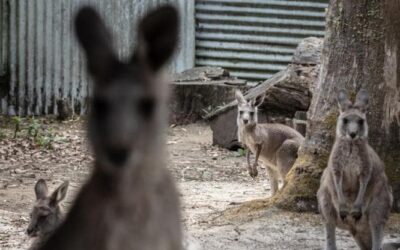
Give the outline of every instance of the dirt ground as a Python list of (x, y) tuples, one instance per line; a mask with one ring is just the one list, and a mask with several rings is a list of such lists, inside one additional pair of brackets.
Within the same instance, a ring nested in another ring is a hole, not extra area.
[[(260, 176), (254, 180), (248, 176), (245, 166), (245, 158), (240, 153), (228, 151), (211, 145), (211, 131), (206, 124), (193, 124), (185, 126), (169, 127), (167, 141), (169, 154), (168, 167), (176, 179), (181, 193), (184, 226), (190, 250), (205, 249), (322, 249), (324, 238), (323, 229), (319, 215), (291, 213), (274, 209), (268, 209), (251, 216), (241, 215), (239, 219), (224, 219), (221, 212), (228, 208), (239, 206), (242, 202), (270, 196), (270, 187), (264, 170), (260, 172)], [(77, 120), (61, 124), (42, 120), (40, 123), (41, 131), (38, 139), (28, 135), (30, 124), (21, 125), (22, 131), (17, 134), (17, 139), (12, 139), (14, 124), (10, 121), (1, 123), (0, 161), (0, 249), (5, 250), (27, 249), (31, 241), (25, 234), (29, 218), (28, 214), (34, 199), (33, 187), (38, 178), (45, 178), (52, 190), (64, 180), (70, 180), (70, 188), (67, 200), (64, 204), (66, 211), (70, 205), (74, 196), (90, 172), (92, 158), (86, 142), (84, 128), (81, 121)], [(394, 241), (400, 238), (400, 215), (393, 215), (387, 228), (386, 241)], [(338, 230), (338, 248), (343, 249), (357, 249), (353, 241), (347, 232)]]

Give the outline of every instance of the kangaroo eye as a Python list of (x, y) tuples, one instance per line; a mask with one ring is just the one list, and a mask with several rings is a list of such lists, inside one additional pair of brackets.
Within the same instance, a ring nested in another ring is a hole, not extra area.
[(155, 101), (153, 98), (147, 97), (149, 98), (142, 98), (137, 104), (137, 110), (144, 118), (148, 119), (154, 112), (155, 105)]
[(362, 126), (364, 122), (361, 118), (360, 120), (358, 120), (359, 127), (360, 126)]
[(347, 124), (348, 123), (348, 119), (344, 118), (343, 121), (344, 124)]
[(253, 116), (255, 112), (253, 111), (251, 111), (249, 112), (251, 116)]
[(243, 115), (244, 112), (243, 111), (239, 111), (239, 114), (242, 115)]

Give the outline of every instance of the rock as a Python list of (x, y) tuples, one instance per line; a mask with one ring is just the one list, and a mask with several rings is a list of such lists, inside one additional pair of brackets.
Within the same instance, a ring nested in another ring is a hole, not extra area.
[(318, 38), (314, 37), (310, 37), (303, 39), (298, 46), (293, 56), (292, 61), (293, 64), (314, 65), (320, 64), (321, 62), (322, 47), (323, 43), (323, 39)]
[[(320, 57), (322, 40), (317, 38), (305, 38), (299, 45), (296, 51), (291, 64), (284, 70), (280, 71), (269, 79), (251, 89), (244, 95), (246, 99), (251, 99), (263, 94), (266, 96), (259, 110), (259, 122), (282, 123), (293, 127), (303, 134), (305, 134), (306, 123), (301, 119), (305, 119), (307, 111), (311, 102), (314, 85), (318, 76), (320, 65)], [(232, 94), (230, 103), (211, 112), (205, 117), (210, 123), (213, 134), (213, 144), (221, 146), (233, 150), (239, 147), (237, 140), (236, 113), (236, 102)], [(300, 117), (295, 117), (296, 112)], [(302, 113), (297, 113), (300, 110)]]
[(22, 174), (26, 172), (26, 170), (20, 169), (18, 168), (14, 170), (14, 173), (17, 174)]

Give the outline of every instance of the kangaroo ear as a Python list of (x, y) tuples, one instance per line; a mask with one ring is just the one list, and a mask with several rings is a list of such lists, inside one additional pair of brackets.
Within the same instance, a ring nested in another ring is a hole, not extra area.
[(36, 198), (37, 200), (44, 199), (47, 197), (48, 191), (47, 185), (44, 179), (39, 179), (36, 184), (35, 187), (35, 192)]
[(235, 92), (235, 97), (239, 105), (242, 105), (247, 103), (242, 93), (238, 88)]
[(148, 66), (154, 71), (158, 71), (167, 61), (172, 55), (178, 42), (179, 24), (179, 19), (177, 10), (173, 6), (166, 5), (155, 10), (146, 15), (139, 24), (138, 31), (138, 46), (134, 55), (134, 59), (137, 59)]
[(261, 94), (263, 95), (257, 96), (258, 97), (254, 98), (253, 103), (254, 106), (259, 107), (261, 105), (262, 105), (263, 102), (265, 98), (265, 94)]
[(50, 200), (50, 204), (56, 206), (54, 205), (58, 205), (66, 196), (69, 184), (69, 183), (70, 182), (66, 181), (60, 185), (52, 194)]
[(111, 36), (99, 15), (92, 7), (82, 7), (77, 14), (75, 20), (75, 29), (78, 40), (85, 52), (87, 58), (88, 70), (93, 76), (99, 79), (103, 79), (111, 75), (112, 66), (118, 61), (116, 56), (112, 48)]
[(343, 112), (348, 109), (352, 106), (352, 104), (348, 97), (347, 91), (343, 89), (341, 89), (338, 94), (337, 99), (340, 111)]
[(356, 97), (356, 100), (354, 106), (360, 110), (361, 111), (365, 113), (368, 107), (369, 96), (368, 92), (364, 89), (361, 89), (358, 93)]

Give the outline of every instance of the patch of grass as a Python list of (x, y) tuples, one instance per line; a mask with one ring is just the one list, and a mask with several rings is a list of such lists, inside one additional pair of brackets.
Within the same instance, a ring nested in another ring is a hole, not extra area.
[(56, 140), (56, 135), (52, 129), (47, 130), (39, 134), (35, 137), (34, 138), (35, 143), (39, 146), (42, 147), (49, 149), (53, 149), (53, 144)]
[(5, 139), (7, 136), (4, 130), (2, 129), (0, 129), (0, 141)]
[(44, 119), (38, 119), (34, 117), (28, 117), (24, 118), (17, 116), (6, 118), (3, 124), (7, 124), (4, 129), (0, 130), (0, 140), (7, 138), (7, 129), (11, 130), (13, 134), (13, 139), (16, 139), (18, 137), (22, 137), (19, 139), (27, 139), (34, 143), (36, 146), (45, 148), (50, 149), (54, 149), (54, 142), (63, 142), (67, 140), (57, 135), (53, 129), (51, 128), (52, 120), (48, 118)]
[(232, 152), (232, 156), (235, 157), (239, 157), (237, 158), (241, 157), (244, 157), (246, 154), (246, 150), (242, 148), (238, 148), (237, 150)]
[(21, 131), (21, 128), (22, 118), (18, 116), (13, 116), (15, 117), (11, 117), (13, 118), (11, 119), (14, 126), (14, 135), (13, 137), (14, 139), (17, 138), (17, 133)]
[(31, 137), (35, 138), (37, 137), (39, 133), (41, 128), (41, 124), (38, 121), (38, 120), (33, 117), (29, 120), (28, 129), (28, 136)]
[(237, 151), (237, 157), (244, 157), (246, 154), (246, 150), (242, 149), (244, 148), (239, 148)]

